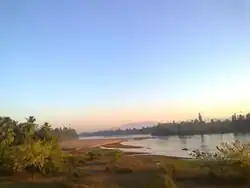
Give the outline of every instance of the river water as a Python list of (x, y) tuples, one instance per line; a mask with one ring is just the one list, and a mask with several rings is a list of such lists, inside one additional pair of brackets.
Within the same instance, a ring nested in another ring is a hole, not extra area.
[[(157, 137), (153, 137), (149, 135), (144, 135), (145, 139), (140, 135), (132, 135), (134, 136), (129, 135), (121, 137), (129, 140), (122, 142), (123, 145), (128, 145), (139, 146), (143, 148), (126, 148), (121, 150), (125, 151), (140, 152), (156, 155), (172, 156), (179, 157), (190, 157), (189, 153), (190, 154), (193, 150), (198, 149), (202, 151), (206, 151), (211, 152), (216, 151), (216, 146), (223, 142), (230, 142), (236, 140), (238, 140), (244, 143), (250, 142), (250, 134), (235, 134), (231, 133), (227, 134), (216, 134), (204, 135), (182, 136), (177, 136)], [(107, 138), (122, 138), (118, 137), (112, 136), (114, 137), (104, 137)], [(105, 138), (103, 137), (97, 137), (100, 138)], [(96, 137), (92, 137), (93, 139)]]

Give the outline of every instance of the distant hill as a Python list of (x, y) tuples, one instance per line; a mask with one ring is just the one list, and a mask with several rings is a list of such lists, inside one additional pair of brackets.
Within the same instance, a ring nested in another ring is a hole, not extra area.
[(149, 121), (144, 121), (146, 122), (142, 122), (130, 123), (124, 124), (120, 126), (120, 129), (134, 129), (132, 128), (141, 129), (143, 127), (149, 127), (153, 126), (157, 124), (157, 122)]

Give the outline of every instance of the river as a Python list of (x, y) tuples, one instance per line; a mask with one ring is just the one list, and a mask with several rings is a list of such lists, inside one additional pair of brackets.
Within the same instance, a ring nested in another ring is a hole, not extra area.
[[(121, 136), (115, 137), (117, 136), (107, 137), (97, 137), (99, 138), (124, 138), (128, 139), (121, 144), (126, 145), (140, 146), (142, 148), (126, 148), (121, 150), (125, 151), (140, 152), (147, 153), (155, 155), (159, 155), (179, 157), (189, 157), (191, 152), (196, 149), (203, 151), (211, 152), (216, 151), (216, 146), (223, 142), (228, 142), (232, 141), (237, 140), (241, 141), (243, 143), (250, 142), (250, 134), (237, 134), (230, 133), (226, 134), (214, 134), (204, 135), (182, 136), (177, 136), (157, 137), (153, 137), (149, 135), (142, 135), (146, 138), (144, 140), (141, 135), (130, 135), (119, 137)], [(95, 139), (96, 137), (91, 137)], [(135, 139), (140, 138), (142, 139)]]

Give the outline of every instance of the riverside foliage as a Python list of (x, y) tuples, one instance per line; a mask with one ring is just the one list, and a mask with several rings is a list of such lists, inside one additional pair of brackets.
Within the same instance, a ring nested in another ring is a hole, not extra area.
[(69, 128), (62, 128), (52, 129), (48, 122), (43, 125), (39, 125), (35, 123), (35, 118), (31, 116), (25, 120), (28, 122), (20, 123), (15, 121), (8, 117), (0, 117), (0, 171), (7, 173), (28, 172), (33, 174), (38, 173), (45, 175), (66, 172), (70, 168), (71, 164), (66, 162), (70, 156), (65, 154), (63, 152), (58, 144), (58, 141), (64, 139), (71, 139), (77, 137), (76, 130)]
[(160, 136), (183, 135), (207, 134), (221, 133), (246, 133), (246, 132), (250, 133), (250, 113), (245, 115), (239, 114), (240, 115), (233, 114), (230, 118), (222, 120), (216, 119), (212, 119), (205, 121), (199, 112), (197, 118), (193, 119), (193, 120), (177, 122), (178, 121), (167, 122), (163, 122), (151, 127), (145, 127), (138, 129), (135, 128), (131, 129), (121, 130), (123, 129), (111, 130), (107, 130), (90, 133), (81, 133), (80, 136), (101, 136), (120, 135), (143, 134), (150, 134), (154, 136)]
[(249, 174), (250, 176), (250, 144), (243, 144), (240, 142), (236, 140), (237, 141), (230, 142), (226, 142), (219, 145), (216, 152), (202, 152), (198, 150), (194, 150), (191, 154), (192, 157), (194, 157), (199, 160), (199, 164), (201, 168), (205, 168), (209, 169), (209, 174), (214, 177), (221, 178), (227, 178), (240, 180), (240, 182), (245, 182), (250, 183)]

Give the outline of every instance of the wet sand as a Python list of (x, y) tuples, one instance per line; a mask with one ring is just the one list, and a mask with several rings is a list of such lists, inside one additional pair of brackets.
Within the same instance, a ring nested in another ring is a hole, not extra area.
[(120, 142), (114, 142), (116, 143), (105, 144), (104, 147), (107, 148), (118, 148), (122, 149), (126, 148), (131, 149), (137, 149), (142, 148), (144, 147), (136, 146), (128, 145), (124, 145)]
[[(82, 150), (91, 148), (100, 147), (100, 148), (105, 150), (108, 149), (132, 149), (141, 148), (141, 147), (129, 145), (122, 145), (122, 142), (127, 140), (125, 139), (85, 139), (83, 140), (74, 140), (64, 141), (60, 143), (60, 147), (61, 146), (63, 150), (68, 151), (77, 151), (77, 152)], [(122, 151), (127, 155), (142, 155), (158, 157), (167, 157), (173, 159), (189, 159), (191, 158), (181, 157), (169, 156), (153, 155), (146, 152), (128, 151)]]
[(110, 144), (116, 144), (120, 143), (125, 140), (123, 139), (86, 139), (82, 140), (74, 140), (64, 141), (60, 143), (60, 146), (64, 149), (74, 149), (78, 150), (90, 148), (99, 147)]

